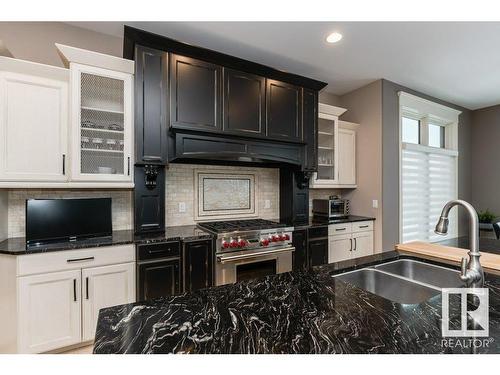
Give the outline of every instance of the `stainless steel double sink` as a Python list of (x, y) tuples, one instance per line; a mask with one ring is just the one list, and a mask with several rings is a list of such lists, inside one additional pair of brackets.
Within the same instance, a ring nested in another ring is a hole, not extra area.
[(455, 288), (462, 287), (463, 284), (459, 277), (459, 272), (455, 270), (410, 259), (400, 259), (398, 260), (333, 276), (333, 277), (397, 303), (406, 304), (417, 304), (425, 301), (441, 293), (441, 288)]

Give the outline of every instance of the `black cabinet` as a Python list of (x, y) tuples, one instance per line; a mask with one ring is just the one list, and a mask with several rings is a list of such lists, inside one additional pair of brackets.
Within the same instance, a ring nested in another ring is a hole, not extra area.
[(168, 54), (165, 52), (137, 45), (135, 52), (135, 127), (136, 163), (156, 163), (163, 164), (167, 162), (167, 141), (168, 101), (167, 97), (168, 89)]
[(322, 226), (320, 227), (312, 227), (308, 229), (308, 254), (309, 266), (316, 266), (328, 263), (328, 250), (329, 246), (328, 235), (328, 226)]
[(308, 259), (307, 254), (308, 250), (307, 245), (308, 240), (307, 237), (307, 229), (303, 229), (299, 230), (295, 230), (292, 235), (292, 243), (295, 248), (293, 259), (293, 271), (302, 271), (308, 269)]
[(304, 89), (303, 92), (303, 140), (306, 144), (304, 166), (304, 170), (314, 172), (312, 171), (317, 171), (317, 165), (318, 161), (317, 156), (317, 142), (318, 120), (318, 95), (315, 91)]
[(165, 227), (165, 172), (163, 166), (155, 165), (147, 165), (143, 166), (136, 166), (134, 176), (135, 186), (134, 193), (135, 233), (142, 233), (156, 231), (163, 231)]
[(171, 126), (176, 127), (202, 131), (215, 131), (221, 129), (221, 93), (222, 69), (220, 66), (199, 60), (174, 54), (171, 54), (170, 73), (170, 112)]
[(212, 240), (204, 240), (200, 241), (185, 242), (183, 245), (184, 279), (184, 292), (190, 292), (209, 287), (213, 285), (213, 271), (212, 273), (213, 263)]
[(301, 110), (302, 106), (301, 93), (301, 88), (287, 83), (268, 79), (266, 82), (266, 102), (267, 124), (266, 134), (268, 137), (292, 141), (300, 141), (302, 137), (302, 115)]
[(179, 257), (175, 259), (169, 259), (161, 261), (156, 261), (148, 263), (139, 263), (137, 267), (138, 268), (137, 299), (140, 301), (146, 300), (179, 294), (181, 292), (180, 281), (180, 276), (181, 262)]
[(289, 168), (280, 168), (280, 218), (288, 222), (295, 223), (306, 223), (309, 219), (309, 185), (307, 176), (302, 172)]
[(224, 133), (228, 133), (246, 136), (255, 136), (264, 135), (265, 131), (265, 78), (260, 76), (225, 68), (223, 76), (224, 89), (223, 128)]

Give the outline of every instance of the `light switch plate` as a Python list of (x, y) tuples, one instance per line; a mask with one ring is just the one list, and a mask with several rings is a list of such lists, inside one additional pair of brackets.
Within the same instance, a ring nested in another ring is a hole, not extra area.
[(373, 208), (378, 208), (378, 200), (373, 200), (372, 203)]
[(186, 203), (184, 202), (179, 202), (179, 213), (183, 213), (186, 212)]
[(270, 200), (265, 200), (264, 203), (264, 208), (266, 209), (270, 209), (271, 207), (271, 205)]

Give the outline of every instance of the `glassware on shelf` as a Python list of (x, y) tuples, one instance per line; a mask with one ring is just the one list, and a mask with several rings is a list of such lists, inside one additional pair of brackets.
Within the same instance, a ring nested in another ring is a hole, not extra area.
[(108, 127), (109, 130), (118, 131), (123, 131), (123, 127), (117, 124), (110, 124)]
[(107, 139), (106, 142), (106, 148), (109, 150), (114, 150), (118, 149), (116, 147), (117, 143), (115, 139)]
[(92, 144), (93, 148), (98, 149), (102, 149), (103, 147), (103, 139), (101, 138), (93, 138), (92, 140)]
[(119, 143), (119, 150), (122, 151), (124, 150), (124, 140), (120, 140)]

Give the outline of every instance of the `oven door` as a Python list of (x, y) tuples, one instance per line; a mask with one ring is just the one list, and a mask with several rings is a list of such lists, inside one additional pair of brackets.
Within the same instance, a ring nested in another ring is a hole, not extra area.
[(265, 276), (291, 271), (293, 262), (292, 258), (295, 247), (285, 247), (287, 248), (270, 249), (254, 251), (240, 251), (217, 255), (217, 262), (215, 271), (216, 275), (216, 285), (221, 285), (235, 283), (240, 281), (261, 278)]

